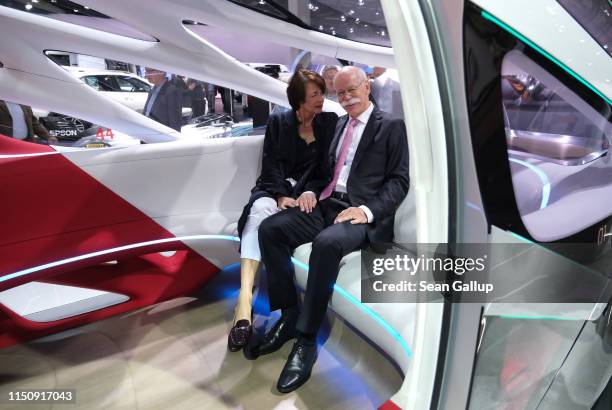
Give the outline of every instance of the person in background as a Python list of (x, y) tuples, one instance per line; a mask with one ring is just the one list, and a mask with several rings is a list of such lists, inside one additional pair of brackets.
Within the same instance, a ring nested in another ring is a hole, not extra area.
[(296, 207), (296, 197), (305, 191), (317, 189), (309, 183), (318, 179), (310, 176), (319, 174), (322, 162), (327, 155), (338, 117), (335, 113), (322, 112), (325, 92), (325, 82), (319, 74), (311, 71), (300, 69), (292, 77), (287, 87), (287, 96), (292, 110), (272, 114), (269, 118), (265, 134), (261, 173), (238, 222), (238, 231), (241, 238), (241, 286), (233, 325), (228, 336), (228, 347), (230, 351), (238, 351), (247, 344), (252, 333), (252, 290), (255, 276), (261, 260), (258, 236), (259, 226), (265, 218), (283, 209)]
[[(182, 100), (181, 105), (182, 109), (187, 108), (191, 109), (191, 98), (190, 91), (188, 88), (187, 82), (185, 77), (179, 75), (173, 74), (171, 77), (171, 81), (173, 85), (180, 89), (182, 93)], [(182, 125), (187, 123), (188, 118), (181, 115), (182, 119)]]
[(38, 139), (42, 139), (51, 144), (57, 143), (57, 138), (50, 135), (46, 128), (43, 126), (33, 114), (31, 107), (2, 100), (0, 100), (0, 134), (30, 142), (37, 142)]
[(176, 130), (180, 132), (182, 116), (182, 111), (183, 89), (182, 89), (166, 79), (166, 72), (159, 70), (147, 67), (145, 78), (154, 85), (148, 96), (143, 113), (147, 117), (151, 118), (160, 123)]
[(375, 103), (380, 110), (389, 113), (394, 118), (404, 119), (403, 107), (399, 82), (394, 77), (390, 71), (383, 67), (373, 67), (371, 77), (371, 94)]
[(216, 89), (214, 84), (210, 83), (204, 83), (205, 94), (207, 99), (208, 107), (208, 113), (210, 114), (214, 114), (215, 112), (215, 105)]
[(192, 111), (192, 119), (200, 116), (205, 115), (206, 107), (205, 94), (204, 89), (202, 83), (194, 79), (190, 79), (187, 81), (187, 85)]
[(334, 78), (338, 72), (338, 67), (334, 65), (328, 65), (324, 67), (322, 72), (322, 76), (325, 80), (327, 92), (325, 98), (329, 99), (336, 102), (338, 101), (335, 88), (333, 83)]
[(227, 114), (232, 114), (232, 111), (231, 104), (233, 104), (233, 94), (231, 89), (223, 87), (218, 86), (217, 89), (221, 96), (221, 99), (223, 108), (223, 112)]

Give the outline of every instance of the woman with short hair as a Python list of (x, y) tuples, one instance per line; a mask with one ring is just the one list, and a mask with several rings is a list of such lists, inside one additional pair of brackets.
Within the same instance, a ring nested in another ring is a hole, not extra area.
[(316, 177), (324, 157), (327, 153), (335, 131), (335, 126), (338, 118), (335, 113), (322, 112), (326, 87), (325, 80), (318, 74), (308, 70), (298, 69), (292, 77), (287, 88), (287, 96), (292, 110), (272, 114), (268, 119), (264, 143), (261, 174), (251, 192), (251, 196), (238, 223), (238, 231), (241, 238), (241, 286), (232, 327), (228, 336), (228, 347), (230, 351), (238, 351), (246, 345), (252, 334), (252, 291), (255, 276), (261, 260), (258, 238), (258, 228), (265, 218), (283, 209), (296, 206), (298, 196), (320, 181)]

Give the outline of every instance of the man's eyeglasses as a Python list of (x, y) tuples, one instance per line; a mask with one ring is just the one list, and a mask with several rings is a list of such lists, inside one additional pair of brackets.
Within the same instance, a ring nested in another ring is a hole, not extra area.
[(337, 96), (339, 100), (344, 98), (345, 95), (349, 94), (354, 95), (354, 94), (359, 88), (363, 83), (366, 80), (362, 80), (358, 85), (347, 89), (348, 90), (344, 91), (337, 92)]

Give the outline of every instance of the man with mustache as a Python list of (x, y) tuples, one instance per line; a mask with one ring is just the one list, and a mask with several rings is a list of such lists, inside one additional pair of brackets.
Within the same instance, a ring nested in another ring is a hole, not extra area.
[[(315, 192), (305, 192), (297, 199), (299, 205), (267, 218), (259, 228), (259, 241), (268, 276), (270, 310), (282, 309), (281, 317), (265, 336), (262, 343), (250, 349), (254, 356), (276, 352), (286, 341), (298, 337), (278, 381), (277, 388), (282, 393), (291, 392), (307, 381), (317, 357), (316, 335), (324, 317), (339, 271), (339, 264), (344, 255), (362, 248), (369, 243), (392, 242), (395, 212), (407, 194), (409, 187), (409, 174), (407, 137), (404, 123), (377, 109), (369, 100), (370, 84), (364, 72), (356, 67), (343, 67), (334, 79), (338, 100), (349, 115), (339, 118), (327, 158), (321, 166), (319, 175), (313, 177)], [(295, 247), (312, 241), (306, 292), (303, 305), (300, 312), (294, 281), (291, 255)]]

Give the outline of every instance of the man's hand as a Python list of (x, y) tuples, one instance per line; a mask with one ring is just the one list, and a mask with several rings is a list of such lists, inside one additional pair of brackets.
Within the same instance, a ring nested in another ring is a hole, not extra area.
[(297, 205), (297, 201), (290, 197), (286, 197), (282, 196), (277, 199), (277, 204), (278, 208), (283, 209), (283, 210), (289, 208), (295, 207)]
[(302, 212), (311, 213), (315, 207), (317, 202), (316, 196), (311, 192), (304, 192), (299, 196), (297, 200), (297, 204)]
[(334, 221), (334, 224), (341, 223), (345, 221), (349, 221), (353, 224), (363, 224), (368, 222), (367, 216), (365, 212), (361, 208), (357, 207), (349, 207), (338, 214), (338, 215)]

